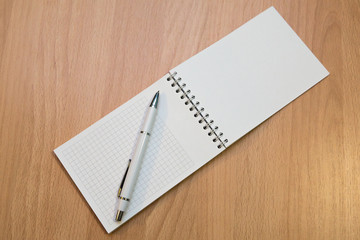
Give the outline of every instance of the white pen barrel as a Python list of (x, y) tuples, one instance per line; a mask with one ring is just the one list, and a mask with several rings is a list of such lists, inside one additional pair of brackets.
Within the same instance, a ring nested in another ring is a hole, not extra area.
[(146, 150), (146, 146), (149, 139), (151, 135), (151, 131), (154, 123), (156, 112), (156, 108), (150, 107), (147, 114), (143, 127), (138, 140), (134, 154), (132, 158), (124, 184), (121, 191), (119, 201), (118, 210), (125, 211), (128, 206), (130, 200), (137, 180), (143, 157)]
[(151, 133), (153, 125), (155, 120), (155, 116), (157, 111), (157, 109), (153, 107), (152, 107), (150, 108), (149, 108), (146, 119), (145, 120), (144, 126), (143, 127), (143, 131), (146, 132)]

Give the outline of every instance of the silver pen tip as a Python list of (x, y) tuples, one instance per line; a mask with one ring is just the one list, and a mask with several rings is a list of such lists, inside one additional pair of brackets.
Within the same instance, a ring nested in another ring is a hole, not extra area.
[(153, 100), (151, 102), (150, 107), (154, 107), (157, 108), (159, 97), (159, 92), (158, 90), (153, 98)]

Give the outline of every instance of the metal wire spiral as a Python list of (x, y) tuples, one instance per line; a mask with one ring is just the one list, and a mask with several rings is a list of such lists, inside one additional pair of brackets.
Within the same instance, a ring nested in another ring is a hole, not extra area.
[(169, 71), (169, 77), (167, 77), (167, 81), (172, 81), (171, 87), (176, 87), (175, 93), (181, 93), (180, 98), (185, 100), (185, 105), (189, 105), (189, 111), (194, 111), (194, 117), (199, 118), (198, 123), (203, 125), (203, 130), (208, 130), (207, 135), (213, 137), (212, 140), (214, 143), (218, 143), (217, 146), (219, 149), (223, 147), (226, 148), (227, 139), (222, 140), (223, 133), (221, 132), (218, 133), (218, 126), (214, 126), (214, 120), (210, 119), (209, 121), (209, 113), (204, 113), (205, 109), (202, 107), (200, 107), (200, 102), (195, 100), (195, 95), (190, 95), (191, 91), (190, 89), (186, 89), (186, 83), (180, 83), (182, 80), (181, 76), (176, 78), (177, 72), (171, 73)]

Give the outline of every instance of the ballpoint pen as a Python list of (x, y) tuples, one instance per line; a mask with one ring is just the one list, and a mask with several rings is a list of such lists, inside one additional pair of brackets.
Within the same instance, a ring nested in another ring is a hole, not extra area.
[(153, 126), (157, 110), (157, 107), (159, 99), (159, 90), (153, 98), (151, 102), (145, 119), (144, 124), (137, 142), (135, 151), (133, 155), (132, 159), (130, 159), (126, 170), (120, 185), (118, 192), (118, 198), (119, 198), (117, 211), (115, 221), (121, 221), (123, 215), (127, 208), (137, 180), (142, 159), (143, 158), (147, 143), (151, 135), (151, 131)]

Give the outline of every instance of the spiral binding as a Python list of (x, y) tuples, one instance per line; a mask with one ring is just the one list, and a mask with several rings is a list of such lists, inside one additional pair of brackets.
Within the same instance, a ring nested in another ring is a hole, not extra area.
[(176, 78), (177, 72), (172, 73), (168, 72), (170, 76), (167, 78), (167, 82), (168, 81), (172, 80), (171, 87), (176, 87), (178, 88), (174, 91), (177, 93), (183, 93), (180, 97), (181, 99), (185, 99), (185, 105), (190, 105), (189, 111), (195, 111), (194, 116), (196, 118), (200, 118), (198, 121), (199, 124), (203, 124), (203, 128), (204, 130), (208, 130), (208, 136), (213, 136), (212, 140), (214, 143), (218, 142), (217, 146), (219, 149), (223, 147), (226, 148), (225, 144), (229, 141), (226, 139), (222, 140), (223, 135), (222, 131), (218, 133), (218, 126), (213, 127), (214, 121), (212, 120), (207, 120), (209, 119), (209, 115), (208, 113), (204, 113), (205, 109), (202, 107), (200, 107), (200, 102), (196, 101), (195, 102), (195, 97), (194, 95), (190, 95), (191, 91), (192, 90), (187, 90), (185, 89), (186, 85), (186, 83), (180, 83), (181, 79), (181, 77)]

